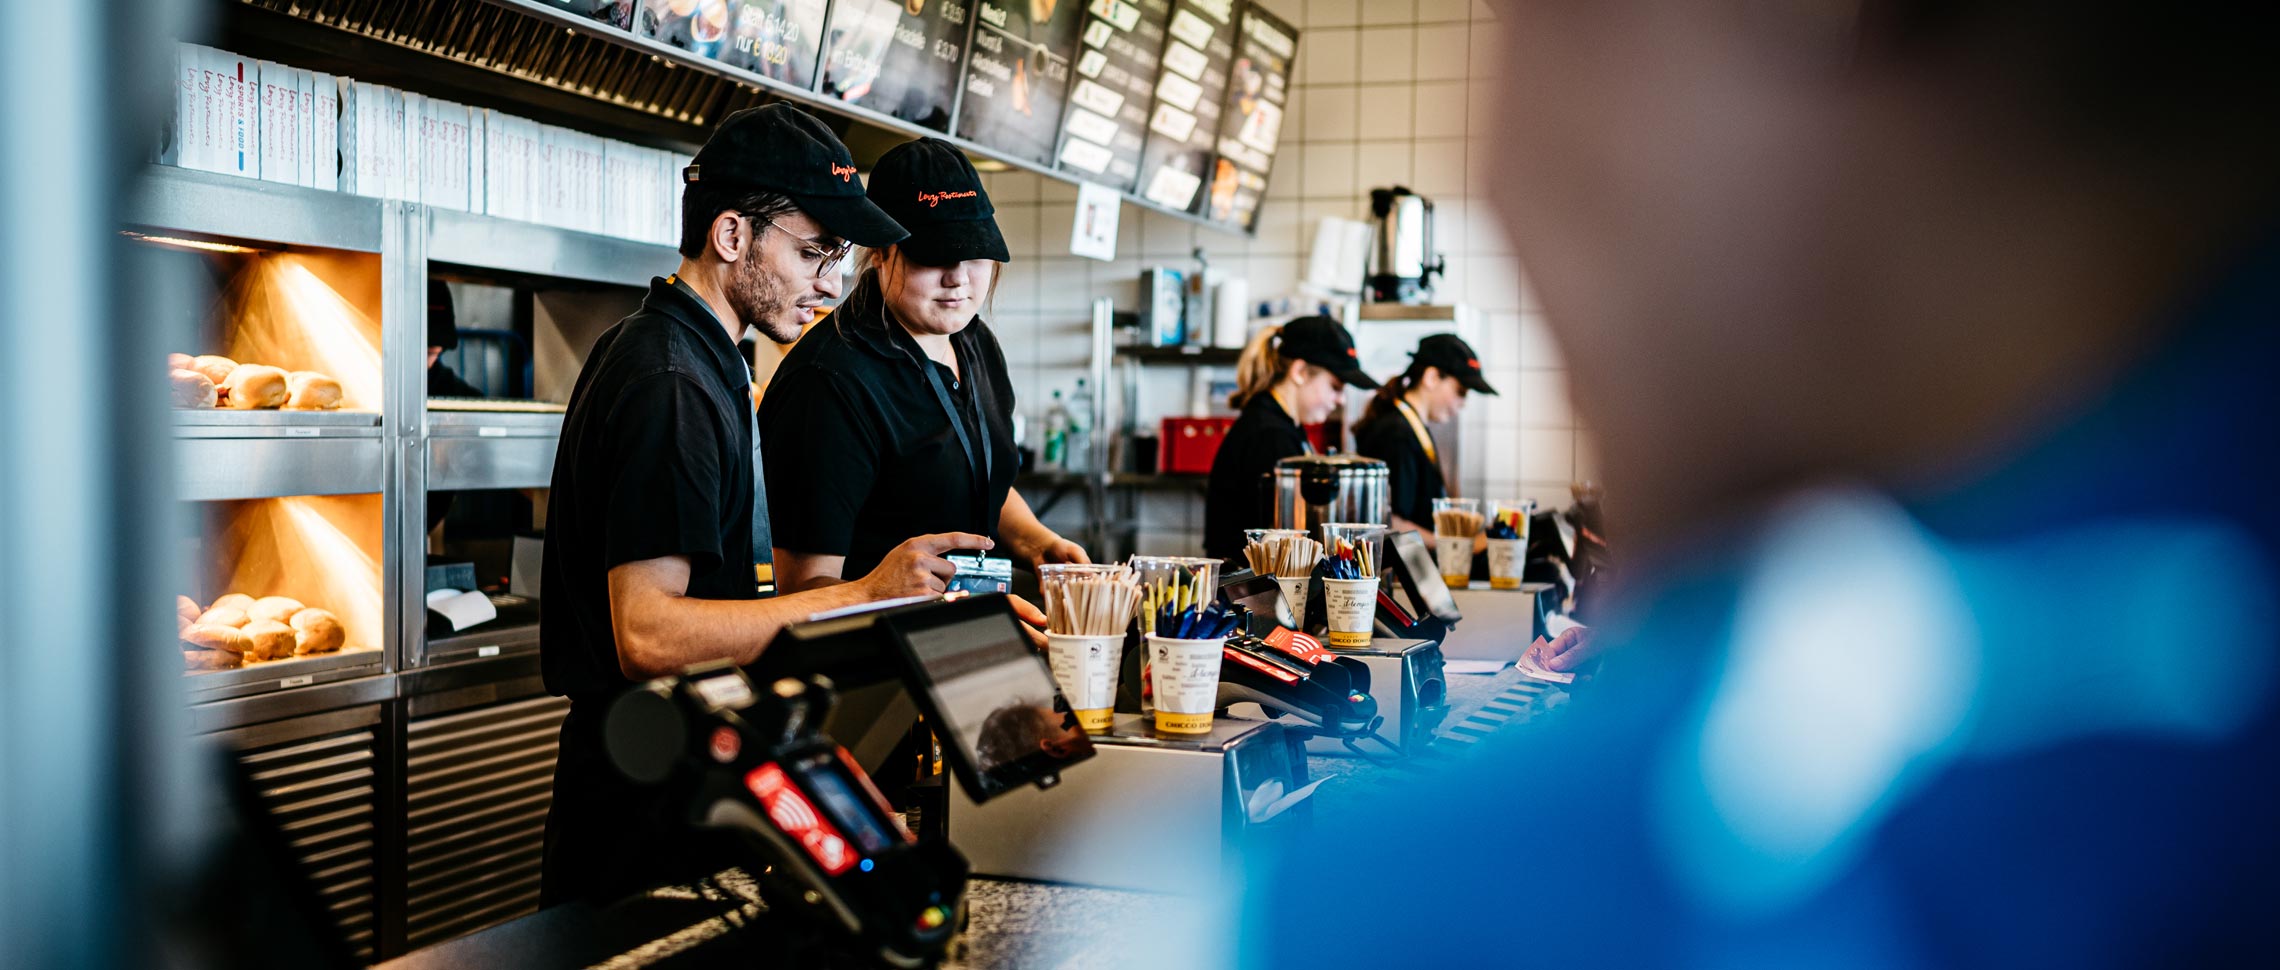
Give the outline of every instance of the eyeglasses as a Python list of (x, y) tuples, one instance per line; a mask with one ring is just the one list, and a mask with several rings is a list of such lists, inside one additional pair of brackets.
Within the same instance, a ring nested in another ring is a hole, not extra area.
[[(850, 255), (855, 247), (853, 243), (843, 241), (835, 246), (825, 244), (820, 238), (804, 237), (791, 232), (769, 219), (762, 219), (763, 224), (800, 243), (801, 247), (798, 253), (801, 259), (815, 265), (814, 274), (819, 277), (829, 274)], [(747, 218), (751, 218), (750, 214), (739, 212)]]

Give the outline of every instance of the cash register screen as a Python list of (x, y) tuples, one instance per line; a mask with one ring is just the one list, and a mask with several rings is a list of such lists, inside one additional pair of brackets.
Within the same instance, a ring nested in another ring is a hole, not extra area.
[(954, 611), (965, 615), (940, 622), (917, 615), (898, 627), (924, 681), (922, 704), (938, 722), (936, 732), (944, 744), (956, 749), (951, 759), (970, 796), (979, 802), (1004, 791), (1057, 773), (1063, 767), (1092, 755), (1091, 742), (1059, 699), (1052, 673), (1002, 606), (988, 611)]

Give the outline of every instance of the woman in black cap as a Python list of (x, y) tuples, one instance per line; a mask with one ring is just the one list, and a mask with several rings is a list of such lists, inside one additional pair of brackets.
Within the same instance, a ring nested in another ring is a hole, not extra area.
[(1431, 533), (1433, 500), (1450, 494), (1439, 463), (1439, 447), (1427, 425), (1452, 419), (1464, 405), (1468, 391), (1494, 396), (1497, 391), (1483, 378), (1477, 353), (1460, 338), (1452, 334), (1435, 334), (1422, 339), (1407, 369), (1373, 396), (1353, 429), (1356, 453), (1386, 462), (1394, 527)]
[(890, 149), (869, 175), (867, 195), (912, 233), (903, 242), (862, 254), (854, 287), (840, 307), (806, 334), (786, 357), (763, 396), (759, 415), (768, 485), (778, 587), (791, 592), (866, 574), (891, 549), (912, 536), (952, 531), (989, 535), (1014, 557), (1030, 564), (1088, 561), (1084, 550), (1043, 525), (1012, 486), (1017, 464), (1010, 419), (1016, 403), (999, 342), (978, 315), (993, 293), (1000, 267), (1010, 256), (978, 174), (961, 151), (938, 139), (926, 138)]
[(1229, 403), (1242, 411), (1216, 452), (1208, 484), (1203, 542), (1207, 556), (1232, 560), (1242, 558), (1245, 530), (1271, 525), (1270, 479), (1279, 460), (1313, 452), (1301, 425), (1321, 423), (1336, 409), (1347, 385), (1376, 390), (1380, 385), (1360, 369), (1352, 338), (1344, 327), (1326, 316), (1305, 317), (1259, 332), (1244, 350), (1238, 361), (1238, 388)]

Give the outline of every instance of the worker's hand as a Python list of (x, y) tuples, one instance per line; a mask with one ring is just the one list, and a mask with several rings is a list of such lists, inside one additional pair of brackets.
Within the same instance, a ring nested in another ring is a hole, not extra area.
[(1576, 626), (1550, 641), (1539, 638), (1527, 649), (1526, 658), (1544, 669), (1556, 672), (1573, 672), (1598, 657), (1600, 646), (1590, 627)]
[(1089, 555), (1079, 544), (1055, 534), (1050, 540), (1037, 549), (1031, 557), (1036, 565), (1057, 564), (1090, 564)]
[(1049, 647), (1045, 634), (1045, 629), (1048, 619), (1045, 613), (1033, 604), (1021, 597), (1009, 595), (1008, 599), (1016, 615), (1023, 622), (1022, 630), (1029, 638), (1036, 649), (1043, 651)]
[(988, 550), (995, 544), (987, 537), (964, 533), (944, 533), (921, 536), (903, 542), (888, 553), (876, 568), (860, 580), (869, 599), (880, 600), (941, 593), (955, 574), (955, 567), (943, 555), (962, 549)]

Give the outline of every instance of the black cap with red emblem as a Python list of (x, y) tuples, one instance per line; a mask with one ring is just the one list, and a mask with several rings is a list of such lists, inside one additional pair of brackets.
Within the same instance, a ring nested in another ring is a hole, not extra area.
[(1296, 319), (1284, 324), (1277, 337), (1276, 351), (1282, 358), (1302, 360), (1329, 370), (1349, 386), (1375, 390), (1381, 385), (1361, 369), (1356, 348), (1347, 329), (1329, 316), (1311, 316)]
[(1453, 334), (1435, 334), (1422, 339), (1413, 356), (1415, 366), (1431, 365), (1445, 375), (1456, 378), (1466, 388), (1477, 393), (1496, 397), (1498, 393), (1483, 377), (1481, 363), (1476, 352), (1465, 341)]
[(829, 127), (809, 113), (782, 102), (741, 110), (723, 120), (683, 173), (687, 186), (736, 191), (763, 190), (785, 194), (829, 233), (856, 244), (875, 248), (893, 244), (908, 236), (908, 231), (868, 198), (851, 153)]

